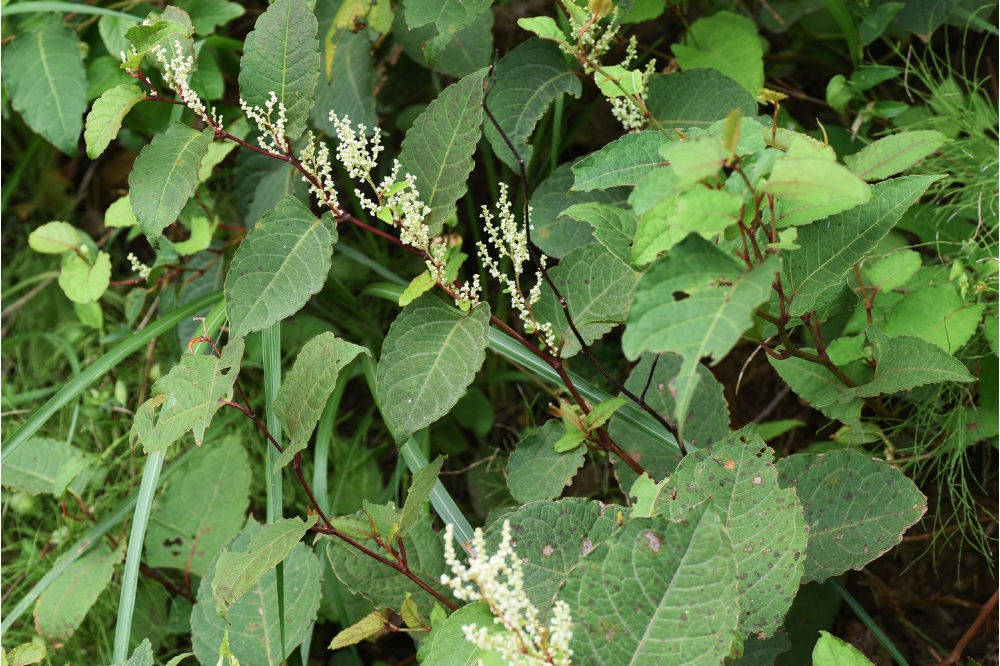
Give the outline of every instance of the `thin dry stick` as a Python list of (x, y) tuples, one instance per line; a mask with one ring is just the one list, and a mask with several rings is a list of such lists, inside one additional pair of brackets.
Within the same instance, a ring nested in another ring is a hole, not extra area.
[(950, 666), (958, 662), (967, 646), (971, 642), (986, 620), (997, 606), (999, 590), (995, 590), (989, 600), (983, 605), (976, 619), (962, 637), (948, 656), (937, 665), (939, 666)]

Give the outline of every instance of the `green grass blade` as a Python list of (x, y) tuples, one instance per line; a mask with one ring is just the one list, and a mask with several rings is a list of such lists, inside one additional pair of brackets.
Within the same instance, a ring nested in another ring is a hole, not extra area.
[(0, 466), (3, 459), (12, 454), (29, 439), (60, 409), (80, 394), (132, 353), (144, 347), (152, 340), (169, 331), (181, 321), (196, 314), (207, 307), (221, 303), (221, 292), (213, 292), (181, 307), (160, 318), (142, 330), (125, 339), (71, 380), (25, 422), (4, 444), (0, 453)]
[(57, 12), (112, 16), (118, 18), (138, 21), (140, 18), (129, 14), (104, 8), (68, 2), (39, 2), (26, 2), (10, 5), (3, 8), (2, 15), (4, 16), (22, 13), (43, 12)]
[[(274, 401), (281, 386), (281, 324), (279, 320), (263, 330), (263, 364), (264, 370), (266, 426), (276, 442), (281, 443), (281, 425), (274, 407)], [(282, 518), (282, 500), (283, 494), (281, 469), (277, 464), (280, 453), (270, 442), (264, 442), (267, 449), (265, 464), (267, 524), (271, 524)], [(283, 563), (279, 562), (276, 567), (277, 589), (280, 636), (282, 655), (286, 654), (285, 614), (283, 570)]]
[[(143, 545), (147, 526), (166, 453), (165, 449), (150, 454), (147, 458), (139, 491), (136, 500), (122, 580), (122, 587), (119, 604), (113, 658), (115, 663), (121, 663), (127, 660), (132, 619), (134, 611), (138, 577), (142, 556)], [(220, 328), (225, 319), (225, 303), (220, 301), (205, 319), (206, 336), (211, 336)], [(199, 354), (208, 347), (207, 343), (198, 343), (192, 351)]]
[(881, 628), (862, 607), (858, 601), (836, 580), (832, 578), (826, 582), (835, 589), (856, 614), (861, 622), (866, 626), (895, 661), (898, 666), (910, 666), (906, 660)]

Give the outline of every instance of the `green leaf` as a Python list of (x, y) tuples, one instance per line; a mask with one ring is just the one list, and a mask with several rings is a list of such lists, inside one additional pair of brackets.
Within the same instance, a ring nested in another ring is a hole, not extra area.
[(117, 135), (124, 118), (134, 105), (145, 99), (145, 93), (136, 85), (119, 85), (104, 92), (94, 105), (86, 120), (86, 129), (84, 135), (88, 157), (95, 160)]
[(73, 157), (77, 155), (77, 144), (83, 125), (82, 117), (87, 105), (87, 80), (79, 41), (75, 33), (64, 26), (61, 20), (49, 20), (36, 32), (20, 31), (3, 53), (2, 75), (6, 92), (14, 109), (19, 112), (29, 127), (65, 153)]
[(407, 305), (392, 325), (384, 343), (376, 375), (377, 392), (384, 416), (393, 427), (397, 442), (402, 442), (411, 434), (444, 416), (462, 396), (485, 360), (485, 350), (488, 344), (489, 306), (482, 302), (461, 316), (434, 295), (428, 294)]
[[(528, 140), (536, 125), (553, 101), (566, 93), (578, 98), (583, 89), (576, 72), (568, 66), (557, 46), (551, 42), (537, 38), (531, 38), (514, 49), (498, 62), (496, 73), (497, 81), (487, 100), (488, 108), (526, 165), (531, 162), (532, 150)], [(516, 173), (518, 168), (517, 160), (493, 124), (487, 121), (485, 134), (495, 154)]]
[(561, 454), (569, 452), (577, 449), (587, 438), (587, 432), (567, 425), (565, 432), (553, 445), (554, 452)]
[(758, 305), (768, 298), (778, 262), (770, 258), (746, 274), (740, 264), (706, 241), (693, 235), (679, 245), (663, 260), (656, 264), (640, 281), (622, 340), (623, 350), (627, 358), (636, 359), (644, 351), (679, 353), (684, 359), (680, 372), (670, 385), (677, 393), (675, 410), (678, 429), (683, 431), (690, 402), (698, 381), (697, 368), (701, 359), (708, 357), (718, 362), (729, 352), (752, 322), (752, 316)]
[(116, 565), (121, 561), (124, 551), (120, 549), (112, 551), (100, 545), (68, 566), (58, 578), (39, 597), (34, 609), (35, 630), (48, 640), (63, 642), (69, 639), (80, 625), (90, 609), (111, 581)]
[[(864, 404), (861, 398), (843, 402), (839, 401), (845, 385), (828, 370), (819, 364), (794, 357), (778, 360), (768, 356), (768, 360), (784, 381), (798, 395), (829, 418), (839, 420), (846, 424), (860, 428), (860, 413)], [(870, 367), (867, 378), (856, 370), (862, 366), (841, 367), (855, 382), (860, 379), (862, 383), (870, 376)], [(811, 349), (802, 350), (814, 354)]]
[(758, 95), (764, 83), (763, 50), (756, 26), (752, 20), (728, 11), (721, 11), (709, 17), (696, 20), (688, 29), (687, 45), (673, 44), (671, 48), (681, 69), (711, 68), (719, 71), (736, 81), (753, 96)]
[(35, 643), (27, 643), (16, 647), (4, 655), (5, 659), (4, 664), (11, 666), (24, 666), (37, 663), (46, 657), (46, 650), (45, 646)]
[(632, 247), (638, 223), (635, 213), (631, 210), (619, 208), (611, 205), (595, 202), (576, 204), (562, 212), (564, 216), (589, 223), (593, 228), (593, 237), (613, 255), (627, 265), (631, 262)]
[[(591, 243), (567, 254), (555, 268), (549, 269), (549, 275), (564, 298), (574, 323), (587, 344), (591, 344), (617, 325), (624, 323), (640, 276), (633, 269), (596, 243)], [(561, 347), (560, 357), (569, 358), (581, 350), (579, 342), (569, 327), (564, 311), (551, 288), (546, 285), (543, 289), (542, 299), (536, 306), (538, 319), (551, 323), (556, 340)]]
[(306, 205), (291, 195), (285, 197), (269, 212), (263, 215), (241, 244), (234, 257), (225, 284), (225, 295), (232, 336), (239, 337), (265, 328), (299, 311), (313, 295), (321, 289), (326, 280), (331, 267), (332, 248), (338, 237), (335, 223), (330, 212), (319, 218), (315, 217)]
[(437, 283), (435, 277), (428, 271), (424, 271), (412, 280), (407, 287), (399, 297), (398, 302), (401, 307), (405, 307), (425, 293), (429, 291), (435, 287)]
[(876, 366), (874, 379), (866, 384), (842, 391), (840, 399), (845, 401), (857, 397), (872, 397), (892, 394), (919, 386), (949, 381), (970, 382), (975, 380), (963, 363), (935, 344), (913, 337), (890, 337), (873, 326), (868, 326), (866, 334), (871, 345)]
[[(102, 15), (98, 21), (98, 30), (106, 50), (120, 65), (119, 54), (130, 49), (131, 44), (125, 36), (126, 30), (142, 22), (138, 16), (130, 19), (115, 15)], [(118, 71), (125, 74), (120, 68)]]
[(439, 233), (445, 221), (455, 210), (455, 203), (467, 190), (467, 180), (474, 166), (472, 156), (479, 140), (482, 114), (483, 81), (487, 70), (483, 69), (471, 74), (444, 90), (417, 119), (405, 135), (400, 156), (401, 172), (417, 176), (416, 186), (421, 195), (421, 200), (432, 209), (426, 221), (432, 235)]
[(155, 240), (165, 228), (176, 220), (199, 183), (198, 175), (202, 160), (207, 153), (214, 134), (210, 127), (200, 132), (178, 122), (173, 124), (164, 132), (156, 136), (151, 143), (143, 148), (135, 162), (129, 177), (129, 198), (140, 229), (151, 240)]
[[(494, 17), (492, 11), (487, 10), (479, 14), (472, 23), (455, 34), (453, 39), (440, 55), (433, 67), (437, 72), (457, 78), (461, 78), (491, 63), (493, 58), (493, 31)], [(423, 44), (431, 40), (436, 34), (435, 25), (429, 24), (415, 28), (407, 28), (405, 16), (405, 7), (407, 3), (403, 2), (404, 11), (396, 10), (392, 29), (393, 35), (403, 47), (405, 52), (416, 62), (422, 65), (428, 65), (423, 49)]]
[(854, 208), (870, 200), (873, 194), (868, 185), (842, 165), (822, 157), (807, 157), (795, 158), (786, 154), (775, 161), (768, 179), (763, 188), (764, 192), (779, 196), (775, 207), (776, 223), (778, 227), (807, 224)]
[[(140, 68), (145, 57), (162, 47), (167, 62), (181, 55), (190, 56), (194, 53), (192, 34), (193, 27), (188, 16), (175, 9), (171, 14), (174, 18), (169, 18), (165, 10), (162, 20), (155, 12), (150, 13), (147, 23), (133, 26), (125, 32), (125, 36), (132, 44), (136, 51), (124, 64), (125, 67), (135, 70)], [(165, 63), (156, 55), (150, 58), (157, 69), (163, 72)]]
[(210, 246), (213, 230), (212, 225), (206, 217), (199, 216), (192, 219), (190, 225), (190, 237), (184, 241), (173, 243), (173, 249), (180, 256), (187, 256), (195, 254), (206, 249)]
[(594, 73), (595, 83), (604, 95), (609, 98), (624, 97), (644, 93), (643, 76), (641, 70), (629, 70), (619, 65), (603, 66), (601, 71)]
[(218, 26), (224, 25), (234, 19), (244, 15), (246, 11), (242, 5), (226, 0), (177, 0), (177, 6), (189, 13), (196, 35), (211, 35)]
[(701, 139), (689, 139), (662, 144), (659, 150), (660, 155), (667, 161), (677, 178), (677, 187), (684, 188), (716, 175), (725, 162), (725, 155), (721, 143), (712, 137), (708, 137)]
[(529, 433), (520, 441), (508, 460), (507, 469), (507, 484), (512, 496), (521, 504), (541, 500), (549, 500), (560, 496), (585, 461), (586, 448), (578, 447), (567, 453), (557, 453), (552, 447), (565, 431), (560, 420), (550, 420), (536, 430)]
[(121, 197), (111, 204), (105, 212), (104, 225), (109, 228), (124, 228), (134, 226), (138, 223), (134, 215), (128, 195)]
[(820, 635), (812, 654), (812, 666), (872, 666), (872, 662), (852, 646), (825, 631), (820, 630)]
[[(512, 512), (497, 516), (486, 531), (487, 552), (495, 552), (501, 541), (504, 520), (509, 520), (517, 542), (517, 556), (521, 559), (524, 576), (524, 592), (539, 611), (539, 618), (543, 621), (547, 619), (557, 592), (568, 577), (575, 574), (578, 563), (607, 540), (623, 523), (626, 510), (618, 506), (580, 498), (568, 498), (553, 502), (545, 501), (535, 502), (519, 507)], [(560, 592), (559, 597), (571, 603), (575, 621), (578, 611), (569, 598)], [(603, 663), (598, 660), (580, 660), (576, 663)]]
[(371, 133), (378, 125), (375, 103), (375, 72), (370, 50), (371, 44), (364, 30), (355, 34), (348, 29), (335, 49), (336, 57), (330, 62), (331, 55), (328, 50), (324, 55), (323, 68), (316, 90), (316, 103), (312, 109), (311, 120), (314, 125), (331, 136), (335, 135), (335, 127), (329, 116), (331, 111), (341, 118), (349, 117), (354, 125), (364, 124)]
[(695, 69), (666, 75), (654, 74), (649, 78), (647, 107), (659, 123), (665, 128), (685, 129), (692, 127), (706, 128), (716, 121), (724, 120), (733, 109), (739, 109), (743, 116), (756, 116), (757, 104), (753, 96), (738, 82), (715, 69)]
[(590, 431), (603, 427), (614, 414), (629, 402), (623, 397), (613, 397), (596, 405), (587, 416), (584, 417), (584, 426)]
[(442, 455), (438, 457), (415, 473), (404, 504), (399, 524), (399, 537), (403, 537), (414, 527), (424, 511), (424, 505), (427, 501), (436, 483), (445, 459)]
[(783, 488), (793, 488), (804, 508), (809, 534), (803, 582), (821, 581), (851, 569), (860, 569), (899, 543), (905, 530), (918, 521), (926, 510), (926, 500), (909, 478), (886, 462), (843, 449), (823, 454), (797, 454), (778, 460), (779, 482)]
[(967, 305), (962, 299), (954, 285), (949, 283), (929, 286), (911, 292), (899, 301), (891, 310), (884, 332), (891, 337), (908, 336), (919, 338), (932, 343), (953, 354), (963, 347), (977, 331), (986, 307), (985, 303)]
[(75, 227), (65, 222), (53, 221), (42, 225), (30, 233), (28, 238), (29, 246), (36, 252), (48, 254), (61, 254), (65, 252), (74, 251), (82, 245), (81, 232)]
[(433, 22), (437, 29), (437, 34), (423, 44), (424, 55), (429, 66), (434, 67), (441, 54), (459, 31), (473, 23), (479, 15), (490, 8), (491, 0), (407, 0), (405, 7), (405, 19), (408, 26), (413, 29)]
[(10, 489), (36, 494), (43, 493), (60, 497), (73, 479), (91, 463), (93, 457), (63, 441), (47, 438), (35, 437), (28, 441), (26, 445), (4, 457), (3, 465), (6, 473), (3, 478), (3, 486)]
[(387, 623), (379, 611), (373, 611), (354, 624), (341, 631), (334, 637), (327, 649), (335, 650), (355, 644), (372, 637), (380, 631), (384, 629)]
[(494, 615), (485, 601), (477, 601), (461, 607), (440, 624), (434, 624), (433, 629), (421, 646), (418, 655), (419, 662), (424, 666), (472, 666), (479, 663), (485, 655), (476, 645), (465, 638), (464, 627), (473, 624), (479, 627), (486, 627), (491, 634), (502, 630), (501, 625), (494, 623)]
[(775, 666), (779, 656), (789, 651), (792, 645), (791, 641), (786, 633), (776, 633), (769, 638), (762, 640), (758, 637), (750, 636), (744, 639), (743, 646), (743, 653), (738, 659), (728, 658), (725, 662), (725, 666)]
[(304, 131), (315, 100), (314, 92), (319, 76), (319, 58), (318, 21), (304, 0), (276, 0), (258, 19), (253, 30), (247, 35), (240, 70), (239, 80), (241, 97), (251, 107), (257, 106), (264, 109), (272, 91), (280, 102), (286, 107), (286, 135), (291, 140), (297, 139)]
[(905, 212), (939, 176), (910, 176), (885, 181), (872, 186), (872, 198), (866, 203), (825, 220), (821, 220), (800, 229), (797, 240), (801, 249), (788, 254), (784, 291), (790, 300), (788, 314), (799, 316), (816, 309), (835, 297), (853, 266), (869, 253), (892, 228)]
[(307, 446), (331, 394), (335, 390), (340, 371), (360, 353), (371, 354), (367, 349), (340, 339), (326, 331), (307, 342), (297, 356), (294, 366), (287, 373), (274, 401), (274, 409), (290, 440), (275, 464), (275, 471), (288, 464), (296, 454)]
[(243, 338), (235, 338), (224, 348), (221, 358), (184, 352), (179, 363), (153, 385), (151, 398), (138, 408), (130, 433), (130, 443), (134, 447), (141, 442), (146, 453), (162, 450), (189, 431), (193, 432), (196, 444), (200, 445), (215, 413), (222, 407), (222, 401), (230, 399), (244, 349)]
[(60, 287), (69, 299), (75, 303), (84, 304), (98, 300), (104, 293), (110, 284), (111, 266), (110, 255), (100, 250), (92, 265), (78, 254), (74, 253), (68, 253), (63, 255), (58, 283)]
[(576, 163), (572, 168), (575, 178), (572, 190), (583, 191), (627, 185), (635, 185), (642, 176), (663, 163), (659, 150), (668, 140), (663, 133), (656, 131), (643, 131), (627, 134), (605, 146)]
[[(693, 448), (703, 448), (729, 434), (729, 408), (722, 385), (703, 364), (696, 367), (698, 378), (688, 412), (684, 438)], [(675, 354), (652, 355), (643, 354), (625, 382), (625, 387), (635, 395), (644, 397), (645, 403), (670, 423), (675, 422), (675, 399), (671, 384), (682, 368), (683, 359)], [(609, 435), (626, 453), (639, 462), (654, 479), (662, 479), (672, 471), (681, 459), (679, 451), (633, 426), (618, 413), (611, 421)], [(637, 477), (630, 468), (616, 459), (613, 463), (620, 487), (626, 492), (632, 486)], [(656, 358), (656, 367), (651, 367)]]
[(204, 446), (176, 474), (159, 494), (151, 518), (145, 541), (146, 553), (145, 563), (152, 567), (172, 568), (203, 576), (224, 545), (238, 533), (248, 507), (251, 472), (247, 453), (237, 437), (229, 437)]
[(882, 291), (892, 291), (905, 285), (921, 266), (922, 262), (920, 253), (910, 249), (902, 249), (879, 259), (873, 265), (866, 261), (864, 269), (864, 274), (868, 285), (875, 287)]
[(779, 488), (777, 470), (773, 463), (773, 453), (750, 425), (725, 439), (686, 457), (672, 474), (659, 498), (666, 514), (681, 517), (708, 497), (732, 542), (739, 575), (740, 635), (759, 634), (763, 637), (771, 635), (782, 623), (796, 593), (803, 574), (803, 561), (808, 538), (803, 509), (793, 490)]
[[(229, 610), (228, 622), (216, 613), (216, 603), (212, 595), (212, 585), (221, 555), (210, 566), (197, 589), (197, 601), (191, 613), (191, 640), (198, 659), (201, 664), (217, 664), (220, 652), (219, 647), (227, 631), (231, 650), (245, 664), (279, 666), (303, 640), (316, 615), (320, 603), (321, 591), (320, 572), (317, 558), (305, 544), (299, 542), (284, 559), (283, 615), (279, 613), (277, 574), (273, 567), (256, 581), (252, 589)], [(265, 529), (250, 518), (244, 530), (227, 546), (232, 551), (241, 551)], [(285, 654), (278, 638), (282, 620), (285, 628)]]
[(736, 565), (731, 544), (715, 512), (699, 508), (684, 523), (672, 523), (664, 516), (634, 519), (592, 551), (575, 567), (559, 597), (571, 605), (576, 624), (571, 645), (574, 659), (582, 663), (613, 665), (644, 663), (720, 663), (727, 654), (739, 619)]
[(568, 45), (567, 39), (565, 34), (553, 18), (546, 16), (537, 16), (539, 17), (521, 18), (517, 20), (517, 24), (523, 29), (533, 33), (542, 39), (546, 39), (554, 41), (558, 43)]
[(848, 168), (865, 181), (881, 180), (897, 174), (911, 167), (949, 141), (947, 137), (939, 132), (931, 130), (920, 130), (894, 134), (880, 139), (851, 155), (845, 156), (844, 160)]
[[(328, 559), (338, 579), (352, 591), (370, 600), (375, 607), (400, 609), (409, 594), (420, 606), (430, 607), (439, 602), (422, 588), (398, 571), (390, 568), (337, 539), (332, 539), (327, 542)], [(410, 570), (446, 598), (453, 598), (449, 589), (439, 583), (440, 578), (446, 569), (442, 537), (431, 528), (432, 516), (423, 514), (408, 534), (406, 540), (407, 563)], [(377, 552), (382, 551), (375, 541), (359, 539), (359, 543)]]
[(219, 554), (214, 575), (212, 579), (212, 595), (216, 602), (216, 611), (223, 619), (227, 618), (228, 613), (242, 596), (256, 586), (263, 575), (286, 558), (318, 518), (314, 515), (305, 523), (299, 518), (281, 519), (263, 527), (252, 539), (245, 550), (236, 552), (225, 549)]
[[(650, 263), (662, 252), (670, 249), (693, 232), (708, 240), (739, 222), (743, 203), (742, 198), (732, 192), (704, 187), (694, 187), (666, 200), (643, 214), (639, 220), (632, 252), (631, 263), (638, 266)], [(635, 189), (638, 196), (649, 184), (645, 180)]]

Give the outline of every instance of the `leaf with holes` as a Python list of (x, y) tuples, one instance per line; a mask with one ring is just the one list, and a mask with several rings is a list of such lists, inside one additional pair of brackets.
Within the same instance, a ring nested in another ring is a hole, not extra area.
[(319, 219), (299, 200), (290, 195), (284, 198), (253, 227), (236, 252), (226, 279), (224, 290), (232, 336), (239, 337), (264, 328), (299, 311), (313, 295), (321, 289), (331, 268), (332, 249), (338, 237), (334, 219), (329, 212)]
[(462, 315), (432, 294), (426, 294), (406, 306), (392, 325), (384, 343), (376, 377), (377, 393), (385, 417), (393, 427), (397, 442), (403, 442), (411, 434), (444, 416), (464, 394), (485, 360), (485, 350), (488, 344), (489, 306), (485, 302), (473, 307), (469, 313)]

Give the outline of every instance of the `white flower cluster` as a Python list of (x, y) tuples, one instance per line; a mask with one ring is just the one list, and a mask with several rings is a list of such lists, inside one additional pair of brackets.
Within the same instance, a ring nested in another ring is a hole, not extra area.
[[(241, 108), (248, 119), (252, 120), (257, 126), (260, 132), (258, 142), (261, 148), (275, 155), (284, 156), (289, 153), (290, 147), (286, 135), (286, 109), (283, 102), (279, 102), (275, 92), (271, 91), (263, 109), (255, 105), (252, 109), (242, 97), (239, 100)], [(277, 105), (278, 115), (277, 119), (272, 120), (272, 115)]]
[(136, 273), (143, 279), (147, 279), (151, 269), (140, 261), (133, 253), (129, 253), (126, 258), (130, 263), (132, 270)]
[[(150, 51), (162, 66), (163, 78), (168, 87), (175, 92), (186, 105), (207, 124), (216, 129), (222, 129), (222, 124), (215, 107), (209, 112), (197, 93), (189, 85), (189, 78), (195, 66), (195, 59), (193, 55), (186, 55), (180, 41), (175, 39), (173, 47), (174, 54), (171, 58), (164, 47), (160, 43), (153, 47)], [(123, 63), (126, 59), (126, 54), (122, 52)]]
[[(610, 99), (613, 115), (623, 126), (626, 130), (633, 132), (641, 130), (645, 125), (647, 120), (639, 106), (631, 96), (624, 96)], [(643, 70), (642, 79), (642, 91), (639, 96), (645, 104), (648, 94), (648, 83), (651, 76), (656, 70), (656, 59), (651, 59)], [(637, 56), (637, 44), (635, 36), (631, 36), (626, 51), (626, 56), (620, 66), (627, 69), (632, 62)]]
[[(609, 28), (616, 23), (619, 12), (617, 5), (608, 16), (606, 23), (602, 25), (600, 16), (594, 12), (590, 12), (588, 20), (585, 24), (579, 23), (570, 12), (568, 19), (572, 34), (576, 36), (578, 48), (592, 61), (599, 60), (609, 49), (621, 25), (612, 29)], [(566, 51), (571, 55), (577, 55), (572, 51)]]
[[(501, 282), (505, 291), (510, 294), (511, 306), (517, 311), (527, 333), (537, 333), (551, 350), (556, 347), (551, 324), (538, 322), (532, 311), (532, 306), (541, 299), (542, 272), (546, 265), (547, 258), (544, 254), (539, 257), (540, 264), (535, 274), (535, 284), (525, 297), (520, 284), (525, 262), (529, 260), (526, 228), (519, 227), (510, 208), (507, 184), (500, 183), (500, 199), (497, 203), (498, 221), (486, 206), (482, 206), (482, 215), (489, 241), (498, 254), (494, 260), (484, 242), (477, 243), (479, 257), (491, 276)], [(500, 265), (504, 257), (510, 257), (513, 269), (513, 278), (501, 270)]]
[(440, 583), (449, 586), (456, 598), (467, 601), (485, 600), (495, 616), (493, 624), (502, 626), (506, 630), (490, 632), (490, 627), (479, 627), (474, 624), (462, 626), (464, 637), (481, 649), (497, 652), (513, 666), (569, 666), (571, 660), (572, 619), (568, 605), (561, 600), (554, 603), (548, 627), (539, 621), (539, 612), (524, 592), (524, 578), (521, 560), (517, 557), (512, 538), (510, 522), (505, 519), (501, 533), (502, 539), (496, 553), (487, 558), (485, 538), (481, 528), (476, 529), (472, 544), (473, 552), (467, 567), (457, 559), (452, 525), (447, 525), (445, 532), (445, 561), (455, 576), (442, 575)]
[(314, 194), (322, 205), (326, 206), (335, 211), (340, 212), (341, 210), (333, 177), (333, 170), (330, 163), (329, 149), (326, 143), (316, 140), (312, 132), (307, 132), (305, 143), (300, 152), (299, 158), (302, 168), (312, 176), (313, 180), (303, 176), (303, 180), (308, 184), (310, 193)]

